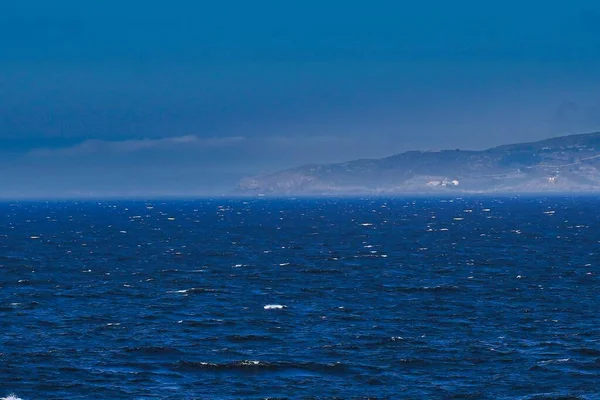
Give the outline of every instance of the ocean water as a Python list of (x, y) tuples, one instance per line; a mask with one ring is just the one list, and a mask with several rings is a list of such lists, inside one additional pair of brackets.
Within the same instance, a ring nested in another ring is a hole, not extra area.
[(0, 204), (0, 397), (12, 394), (24, 400), (55, 399), (259, 399), (269, 398), (486, 399), (600, 399), (600, 200), (594, 197), (478, 198), (227, 200), (169, 201), (25, 202)]

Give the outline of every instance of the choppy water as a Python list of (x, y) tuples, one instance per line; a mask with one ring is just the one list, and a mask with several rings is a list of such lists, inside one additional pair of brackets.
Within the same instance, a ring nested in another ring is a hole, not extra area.
[(13, 393), (24, 400), (53, 399), (152, 399), (323, 398), (600, 398), (600, 282), (599, 278), (600, 202), (597, 198), (449, 199), (337, 200), (223, 200), (156, 202), (4, 203), (0, 207), (0, 397)]

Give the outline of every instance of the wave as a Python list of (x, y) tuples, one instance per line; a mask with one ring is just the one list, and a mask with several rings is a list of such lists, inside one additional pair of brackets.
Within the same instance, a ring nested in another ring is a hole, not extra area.
[(240, 361), (221, 363), (200, 362), (188, 361), (179, 361), (177, 365), (177, 369), (203, 370), (219, 372), (269, 372), (273, 372), (291, 370), (300, 370), (317, 373), (343, 373), (349, 370), (348, 366), (339, 362), (331, 363), (299, 362), (268, 362), (253, 360), (245, 360)]
[(414, 287), (398, 286), (384, 286), (383, 290), (387, 292), (404, 292), (408, 293), (425, 292), (433, 292), (437, 293), (452, 292), (456, 292), (461, 290), (460, 286), (450, 285), (439, 285), (435, 286)]
[(600, 350), (598, 349), (590, 348), (586, 347), (583, 347), (579, 348), (573, 349), (573, 351), (578, 353), (582, 355), (589, 356), (600, 356)]
[(287, 308), (287, 306), (278, 304), (268, 304), (263, 307), (266, 310), (278, 309), (282, 309)]
[(1, 400), (24, 400), (13, 394), (9, 394), (8, 396), (1, 398), (0, 399)]
[(237, 325), (235, 321), (229, 320), (218, 319), (212, 318), (213, 319), (199, 320), (183, 320), (182, 324), (192, 327), (204, 327), (225, 326), (233, 326)]
[(168, 291), (168, 293), (184, 294), (195, 293), (220, 293), (224, 291), (218, 289), (202, 288), (190, 288), (188, 289), (176, 290), (172, 291)]
[(524, 398), (527, 400), (584, 400), (587, 398), (577, 395), (565, 394), (545, 393), (543, 394), (537, 394)]
[(299, 271), (303, 273), (314, 274), (341, 274), (342, 272), (341, 270), (337, 269), (326, 269), (313, 268), (309, 269), (303, 269)]
[(226, 337), (227, 340), (234, 342), (240, 342), (261, 341), (269, 341), (278, 340), (277, 338), (273, 337), (258, 335), (244, 335), (234, 334), (236, 335), (231, 335)]
[(123, 350), (128, 353), (150, 355), (158, 355), (179, 354), (183, 354), (182, 351), (175, 348), (162, 346), (143, 346), (141, 347), (129, 347)]

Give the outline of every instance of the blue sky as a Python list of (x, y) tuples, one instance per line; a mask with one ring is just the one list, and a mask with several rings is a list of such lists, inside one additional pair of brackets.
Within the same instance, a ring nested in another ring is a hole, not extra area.
[(304, 163), (339, 161), (362, 157), (380, 157), (411, 149), (469, 148), (479, 149), (499, 144), (600, 130), (600, 5), (594, 1), (489, 1), (354, 2), (278, 1), (34, 1), (0, 2), (0, 113), (1, 179), (5, 196), (216, 194), (227, 190), (240, 176), (271, 171)]

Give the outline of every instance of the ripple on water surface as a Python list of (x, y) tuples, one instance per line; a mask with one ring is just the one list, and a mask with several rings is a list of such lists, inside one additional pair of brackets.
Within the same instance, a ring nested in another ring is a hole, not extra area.
[(599, 201), (594, 198), (483, 198), (442, 199), (208, 200), (204, 201), (0, 203), (5, 218), (0, 222), (0, 330), (0, 399), (162, 398), (366, 398), (598, 398), (600, 340), (598, 247), (600, 242)]

